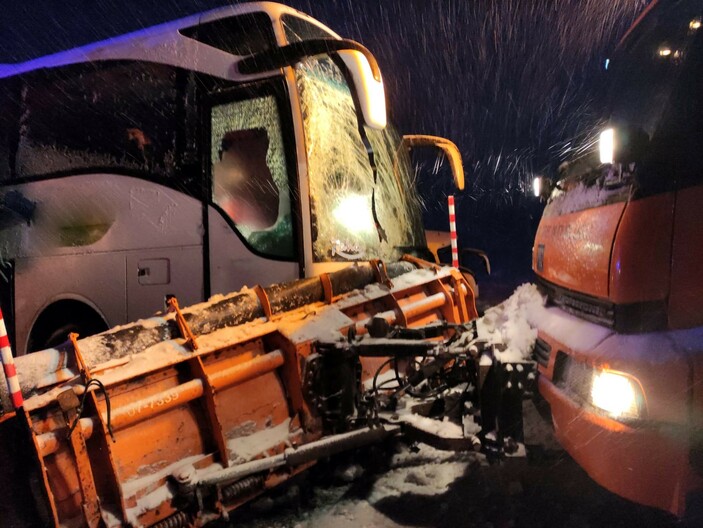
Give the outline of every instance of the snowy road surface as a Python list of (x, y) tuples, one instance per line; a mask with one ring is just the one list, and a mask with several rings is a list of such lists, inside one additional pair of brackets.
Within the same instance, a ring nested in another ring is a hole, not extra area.
[(444, 452), (422, 445), (416, 453), (402, 446), (395, 454), (369, 451), (335, 461), (333, 466), (314, 468), (301, 479), (274, 494), (260, 499), (233, 515), (229, 526), (241, 528), (309, 528), (474, 527), (478, 528), (551, 527), (585, 528), (592, 527), (662, 527), (677, 526), (676, 520), (666, 513), (630, 503), (600, 488), (556, 445), (532, 405), (525, 403), (526, 442), (542, 444), (529, 450), (528, 458), (511, 458), (498, 465), (489, 465), (481, 454)]

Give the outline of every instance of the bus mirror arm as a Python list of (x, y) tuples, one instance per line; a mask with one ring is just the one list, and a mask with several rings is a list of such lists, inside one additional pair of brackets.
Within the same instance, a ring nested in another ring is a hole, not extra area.
[(246, 75), (258, 74), (296, 64), (306, 58), (343, 51), (356, 51), (362, 54), (368, 62), (374, 81), (381, 82), (381, 72), (375, 57), (366, 47), (355, 41), (348, 39), (330, 39), (315, 39), (298, 42), (267, 50), (244, 57), (238, 63), (239, 72)]
[(451, 168), (456, 189), (459, 191), (463, 190), (465, 185), (465, 179), (463, 165), (461, 155), (457, 146), (451, 141), (442, 137), (427, 135), (403, 135), (401, 146), (407, 149), (411, 149), (415, 147), (425, 147), (436, 148), (442, 151), (448, 159)]

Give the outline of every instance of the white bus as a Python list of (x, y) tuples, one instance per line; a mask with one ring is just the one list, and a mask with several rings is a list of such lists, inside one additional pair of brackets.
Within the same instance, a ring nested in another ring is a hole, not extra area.
[(393, 128), (385, 126), (385, 96), (376, 61), (360, 44), (344, 40), (321, 23), (293, 9), (271, 2), (230, 6), (20, 64), (0, 65), (0, 300), (17, 354), (57, 345), (72, 330), (84, 336), (162, 310), (164, 295), (175, 294), (184, 306), (246, 285), (267, 284), (315, 275), (358, 260), (391, 259), (427, 246), (409, 158)]

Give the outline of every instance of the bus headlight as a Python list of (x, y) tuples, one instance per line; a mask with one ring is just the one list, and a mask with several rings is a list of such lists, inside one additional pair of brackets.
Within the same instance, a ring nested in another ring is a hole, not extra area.
[(591, 404), (608, 413), (614, 418), (641, 418), (641, 409), (643, 409), (643, 394), (638, 382), (629, 376), (609, 370), (594, 371), (591, 389)]

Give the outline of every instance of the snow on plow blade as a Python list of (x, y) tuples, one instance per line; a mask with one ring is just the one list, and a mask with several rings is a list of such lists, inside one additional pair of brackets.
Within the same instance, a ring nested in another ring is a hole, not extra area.
[(457, 332), (450, 326), (466, 324), (477, 316), (471, 289), (459, 271), (411, 259), (387, 265), (356, 266), (321, 277), (263, 288), (247, 289), (182, 310), (183, 319), (196, 337), (197, 349), (183, 338), (175, 314), (171, 313), (119, 327), (60, 347), (17, 358), (16, 364), (25, 401), (24, 407), (12, 413), (4, 379), (0, 387), (4, 414), (0, 415), (0, 518), (3, 526), (181, 526), (205, 524), (305, 468), (320, 457), (373, 442), (399, 431), (399, 426), (363, 418), (347, 399), (339, 399), (338, 385), (354, 392), (377, 375), (387, 358), (368, 355), (348, 361), (329, 354), (321, 363), (318, 343), (348, 343), (369, 331), (371, 321), (408, 329), (436, 325), (446, 337)]

